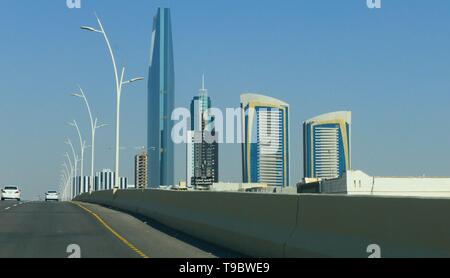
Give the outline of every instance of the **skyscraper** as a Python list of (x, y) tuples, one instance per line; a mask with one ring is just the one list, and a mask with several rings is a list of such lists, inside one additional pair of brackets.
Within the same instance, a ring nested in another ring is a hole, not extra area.
[(304, 123), (304, 176), (307, 178), (315, 178), (330, 179), (342, 176), (346, 171), (351, 169), (351, 112), (343, 111), (345, 112), (336, 112), (322, 115), (309, 120)]
[(188, 133), (187, 144), (187, 185), (192, 186), (200, 190), (209, 189), (212, 184), (218, 181), (219, 170), (218, 157), (218, 149), (217, 134), (214, 127), (214, 118), (208, 113), (211, 106), (211, 101), (205, 86), (205, 81), (203, 76), (202, 83), (202, 87), (199, 92), (199, 95), (194, 97), (191, 103), (191, 127)]
[(148, 156), (147, 154), (144, 150), (143, 152), (135, 156), (135, 188), (138, 189), (147, 189), (148, 187)]
[(271, 186), (289, 187), (289, 181), (289, 105), (286, 103), (271, 97), (254, 94), (243, 94), (241, 98), (243, 137), (242, 151), (243, 173), (243, 183), (264, 183)]
[(161, 185), (174, 185), (174, 146), (171, 135), (173, 124), (171, 120), (171, 115), (174, 109), (175, 88), (174, 84), (175, 80), (173, 50), (172, 33), (171, 28), (170, 9), (166, 8), (159, 8), (157, 14), (154, 18), (151, 47), (151, 55), (148, 84), (148, 133), (149, 167), (149, 183), (150, 187), (157, 187)]

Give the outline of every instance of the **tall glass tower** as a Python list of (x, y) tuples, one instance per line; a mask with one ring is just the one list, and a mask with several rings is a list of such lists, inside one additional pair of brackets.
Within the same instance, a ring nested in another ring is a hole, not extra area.
[(271, 97), (253, 94), (243, 94), (241, 98), (243, 137), (242, 151), (243, 173), (243, 183), (263, 183), (272, 186), (289, 187), (289, 119), (289, 104)]
[(203, 75), (202, 80), (202, 87), (199, 91), (198, 96), (195, 96), (191, 102), (190, 110), (191, 114), (191, 130), (196, 131), (202, 131), (206, 129), (210, 128), (213, 119), (207, 114), (211, 108), (211, 100), (208, 95), (208, 91), (205, 87), (205, 79)]
[(306, 178), (314, 178), (331, 179), (341, 177), (346, 171), (351, 169), (351, 130), (352, 116), (350, 111), (342, 111), (321, 115), (305, 122), (304, 125), (304, 174)]
[(212, 184), (218, 182), (219, 169), (218, 160), (218, 144), (217, 140), (218, 136), (214, 126), (214, 118), (208, 113), (211, 108), (211, 100), (205, 87), (205, 81), (203, 75), (202, 83), (202, 87), (199, 92), (199, 95), (194, 97), (191, 103), (191, 128), (188, 133), (187, 156), (187, 185), (195, 188), (199, 190), (208, 190)]
[(153, 27), (151, 47), (150, 62), (148, 85), (148, 133), (149, 177), (149, 187), (157, 187), (161, 185), (174, 185), (174, 144), (171, 137), (172, 127), (171, 115), (174, 109), (175, 87), (174, 82), (175, 80), (172, 33), (171, 26), (170, 9), (166, 8), (159, 8), (153, 22)]

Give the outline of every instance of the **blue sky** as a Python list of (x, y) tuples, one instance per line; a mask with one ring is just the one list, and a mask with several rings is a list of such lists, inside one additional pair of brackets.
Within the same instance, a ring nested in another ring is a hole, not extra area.
[[(81, 102), (68, 96), (80, 84), (88, 95), (95, 111), (102, 122), (114, 124), (114, 93), (112, 67), (102, 38), (96, 34), (79, 31), (79, 25), (95, 25), (94, 11), (98, 13), (110, 35), (119, 64), (127, 66), (128, 77), (147, 76), (152, 18), (159, 6), (172, 8), (176, 74), (176, 105), (187, 107), (191, 98), (199, 91), (202, 73), (206, 73), (208, 89), (215, 107), (239, 107), (239, 95), (246, 92), (262, 93), (287, 101), (291, 106), (291, 181), (297, 181), (302, 175), (301, 125), (303, 121), (319, 114), (341, 110), (353, 110), (353, 147), (352, 166), (374, 175), (427, 175), (450, 176), (450, 111), (450, 1), (382, 0), (382, 10), (369, 10), (363, 0), (334, 1), (330, 0), (229, 0), (225, 1), (191, 0), (158, 1), (142, 0), (82, 0), (82, 9), (68, 9), (64, 0), (41, 1), (21, 0), (0, 0), (0, 129), (0, 184), (20, 184), (26, 197), (31, 198), (57, 186), (64, 152), (69, 150), (63, 142), (68, 135), (76, 142), (75, 130), (65, 124), (72, 119), (78, 120), (85, 135), (89, 135), (87, 114)], [(134, 147), (146, 145), (146, 82), (127, 87), (123, 97), (122, 116), (122, 145), (127, 147), (122, 153), (122, 174), (133, 180), (133, 165)], [(229, 145), (221, 147), (221, 181), (240, 181), (240, 147)], [(114, 129), (110, 127), (98, 132), (97, 159), (96, 168), (114, 168)], [(176, 149), (176, 179), (184, 179), (184, 146)], [(86, 158), (85, 171), (89, 169), (90, 160)]]

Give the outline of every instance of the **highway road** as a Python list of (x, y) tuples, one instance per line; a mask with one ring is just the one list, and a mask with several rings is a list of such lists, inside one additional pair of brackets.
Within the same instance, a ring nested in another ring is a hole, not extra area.
[[(5, 201), (0, 203), (0, 258), (65, 258), (72, 256), (86, 258), (198, 258), (233, 257), (233, 254), (219, 248), (191, 238), (164, 227), (156, 223), (148, 223), (125, 213), (119, 212), (95, 205), (85, 204)], [(69, 245), (75, 247), (68, 252)]]
[(3, 211), (11, 209), (13, 207), (19, 206), (18, 205), (22, 202), (12, 201), (1, 201), (0, 204), (0, 212)]

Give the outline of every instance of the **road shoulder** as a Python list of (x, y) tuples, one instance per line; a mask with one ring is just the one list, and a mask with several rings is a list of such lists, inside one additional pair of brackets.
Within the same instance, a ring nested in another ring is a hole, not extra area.
[(226, 251), (219, 248), (189, 237), (146, 219), (140, 219), (127, 213), (115, 210), (98, 205), (85, 203), (78, 203), (98, 216), (118, 234), (144, 254), (151, 258), (206, 258), (229, 257), (233, 255)]

